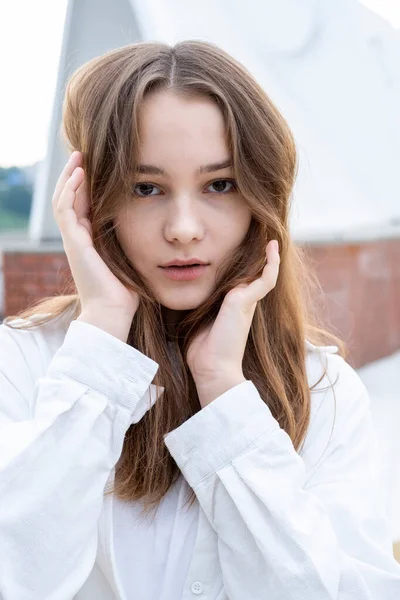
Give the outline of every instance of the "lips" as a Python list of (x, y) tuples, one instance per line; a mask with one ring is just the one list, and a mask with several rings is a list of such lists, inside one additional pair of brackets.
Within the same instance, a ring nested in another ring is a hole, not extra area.
[(183, 265), (175, 265), (177, 264), (167, 266), (162, 268), (183, 268), (181, 269), (197, 266), (201, 266), (200, 263), (189, 263), (191, 264)]
[(195, 257), (193, 257), (189, 259), (175, 259), (166, 264), (161, 266), (163, 268), (173, 267), (196, 266), (200, 266), (210, 264)]
[(209, 265), (205, 264), (197, 264), (197, 266), (192, 264), (193, 265), (179, 266), (174, 266), (164, 267), (163, 269), (165, 276), (172, 280), (179, 281), (190, 281), (194, 280), (203, 275), (206, 271)]

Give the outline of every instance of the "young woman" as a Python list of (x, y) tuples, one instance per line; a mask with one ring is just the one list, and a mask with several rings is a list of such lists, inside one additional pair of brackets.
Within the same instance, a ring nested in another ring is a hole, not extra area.
[(242, 66), (211, 43), (185, 42), (172, 47), (154, 43), (128, 45), (86, 63), (69, 80), (64, 103), (63, 130), (72, 154), (58, 181), (52, 204), (71, 271), (75, 294), (50, 298), (7, 320), (0, 326), (0, 597), (4, 600), (187, 600), (197, 595), (208, 600), (393, 600), (400, 597), (400, 566), (394, 559), (380, 489), (380, 462), (367, 393), (357, 375), (315, 326), (307, 298), (307, 274), (289, 234), (289, 207), (296, 167), (295, 143), (286, 122), (259, 86)]

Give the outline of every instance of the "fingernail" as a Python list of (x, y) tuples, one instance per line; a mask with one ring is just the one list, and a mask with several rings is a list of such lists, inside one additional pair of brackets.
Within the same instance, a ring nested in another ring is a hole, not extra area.
[(273, 240), (272, 244), (274, 249), (278, 254), (279, 252), (279, 245), (278, 241), (274, 240)]
[(74, 158), (76, 154), (76, 151), (73, 151), (70, 156), (68, 162), (72, 162), (72, 161)]

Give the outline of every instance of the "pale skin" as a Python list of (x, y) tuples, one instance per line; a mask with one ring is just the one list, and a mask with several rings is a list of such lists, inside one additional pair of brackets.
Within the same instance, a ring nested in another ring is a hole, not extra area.
[[(227, 144), (225, 125), (221, 111), (214, 102), (205, 98), (190, 98), (165, 90), (149, 96), (142, 107), (140, 122), (140, 146), (139, 163), (142, 167), (132, 194), (117, 216), (118, 236), (121, 246), (135, 268), (150, 281), (162, 305), (167, 325), (173, 327), (187, 310), (196, 308), (214, 291), (216, 283), (216, 270), (221, 261), (243, 242), (251, 221), (250, 210), (236, 188)], [(242, 370), (242, 362), (247, 339), (257, 303), (275, 287), (279, 270), (279, 250), (277, 241), (271, 240), (266, 245), (266, 264), (260, 277), (248, 285), (241, 285), (231, 290), (225, 298), (215, 321), (195, 338), (188, 351), (187, 361), (197, 387), (200, 403), (204, 407), (217, 397), (245, 380)], [(196, 257), (209, 263), (206, 272), (198, 279), (191, 281), (173, 281), (165, 277), (160, 265), (177, 258), (186, 258)]]
[[(116, 216), (117, 234), (122, 248), (136, 270), (150, 282), (163, 309), (167, 327), (172, 330), (186, 312), (197, 307), (208, 298), (215, 289), (217, 268), (245, 239), (252, 217), (250, 209), (236, 188), (222, 113), (215, 103), (204, 97), (190, 98), (168, 91), (160, 91), (145, 98), (140, 117), (139, 175), (130, 196), (126, 198)], [(127, 289), (112, 273), (93, 246), (85, 179), (81, 153), (77, 151), (72, 154), (57, 183), (52, 202), (55, 217), (60, 229), (65, 250), (81, 303), (81, 314), (77, 319), (101, 328), (125, 342), (140, 299), (137, 293)], [(187, 361), (197, 387), (200, 403), (203, 408), (226, 391), (245, 381), (242, 369), (244, 351), (257, 303), (275, 287), (278, 275), (280, 258), (277, 240), (266, 240), (266, 263), (260, 277), (249, 284), (243, 284), (231, 289), (224, 299), (216, 319), (193, 340), (188, 351)], [(194, 258), (209, 263), (201, 277), (191, 281), (174, 281), (166, 277), (161, 265), (174, 260)]]

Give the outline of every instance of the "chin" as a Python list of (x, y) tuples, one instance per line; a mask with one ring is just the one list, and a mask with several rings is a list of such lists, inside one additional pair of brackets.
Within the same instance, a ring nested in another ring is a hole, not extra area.
[(210, 294), (200, 294), (198, 290), (197, 293), (195, 290), (191, 293), (187, 292), (188, 291), (174, 294), (160, 295), (160, 303), (165, 307), (171, 310), (182, 311), (189, 310), (193, 310), (199, 307), (202, 303), (206, 301)]
[(166, 308), (171, 310), (182, 311), (193, 310), (197, 308), (201, 303), (197, 301), (198, 302), (193, 302), (177, 301), (175, 302), (161, 301), (161, 304)]

